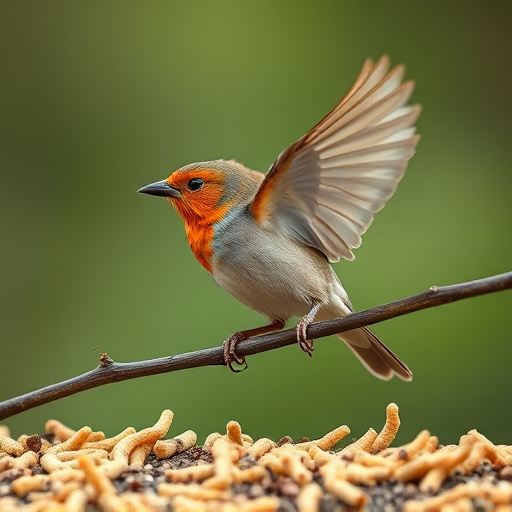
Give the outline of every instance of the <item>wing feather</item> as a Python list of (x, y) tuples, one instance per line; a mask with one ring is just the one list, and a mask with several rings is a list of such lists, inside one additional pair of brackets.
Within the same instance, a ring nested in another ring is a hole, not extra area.
[(406, 106), (415, 85), (411, 81), (403, 82), (405, 70), (401, 65), (389, 72), (389, 59), (385, 55), (374, 64), (370, 59), (366, 61), (354, 85), (338, 105), (313, 128), (277, 158), (260, 187), (252, 204), (253, 215), (262, 225), (270, 227), (277, 224), (292, 237), (323, 252), (331, 262), (342, 258), (353, 259), (352, 249), (360, 247), (361, 237), (373, 220), (373, 215), (380, 210), (394, 193), (418, 142), (414, 124), (420, 112), (420, 106)]

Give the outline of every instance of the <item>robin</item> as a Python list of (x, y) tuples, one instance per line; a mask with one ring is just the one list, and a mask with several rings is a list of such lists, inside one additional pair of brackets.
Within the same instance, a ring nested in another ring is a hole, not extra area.
[[(373, 217), (394, 193), (418, 142), (414, 125), (421, 107), (406, 105), (415, 86), (412, 81), (403, 82), (404, 66), (399, 66), (389, 71), (389, 59), (385, 55), (375, 63), (370, 58), (366, 61), (354, 85), (337, 106), (314, 127), (279, 155), (266, 175), (252, 170), (233, 160), (217, 160), (189, 164), (172, 173), (167, 179), (143, 187), (138, 192), (164, 197), (174, 206), (183, 219), (189, 244), (196, 258), (220, 286), (247, 306), (267, 317), (270, 323), (262, 327), (233, 333), (224, 343), (224, 357), (228, 368), (238, 371), (232, 364), (245, 365), (245, 359), (236, 353), (237, 344), (249, 337), (281, 329), (291, 317), (301, 317), (296, 327), (297, 339), (300, 348), (311, 356), (314, 348), (312, 340), (307, 339), (307, 329), (314, 319), (323, 320), (351, 314), (354, 309), (344, 288), (330, 264), (343, 258), (354, 260), (353, 250), (361, 245), (361, 236), (373, 221)], [(363, 327), (338, 334), (369, 371), (378, 378), (388, 380), (394, 375), (406, 381), (413, 379), (411, 371), (369, 328)]]

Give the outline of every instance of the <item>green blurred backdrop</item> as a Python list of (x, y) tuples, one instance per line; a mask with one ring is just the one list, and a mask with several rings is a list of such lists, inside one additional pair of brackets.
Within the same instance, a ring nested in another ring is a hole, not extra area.
[[(262, 319), (219, 289), (190, 253), (180, 218), (164, 201), (136, 194), (137, 189), (192, 161), (232, 157), (265, 172), (277, 155), (329, 111), (353, 83), (365, 58), (390, 54), (393, 64), (406, 63), (408, 76), (418, 83), (413, 99), (425, 107), (418, 124), (422, 140), (395, 197), (377, 217), (354, 261), (335, 265), (357, 309), (363, 309), (420, 292), (430, 286), (461, 282), (511, 270), (512, 175), (511, 163), (512, 2), (446, 2), (155, 1), (3, 1), (0, 5), (1, 245), (0, 286), (0, 401), (70, 377), (97, 366), (95, 347), (119, 361), (141, 360), (217, 345), (233, 331), (259, 325)], [(112, 435), (129, 425), (139, 428), (153, 424), (164, 407), (176, 413), (171, 435), (192, 428), (203, 438), (235, 418), (251, 436), (318, 436), (343, 423), (349, 424), (355, 437), (383, 423), (386, 404), (394, 400), (400, 406), (403, 424), (398, 441), (406, 441), (426, 427), (447, 443), (475, 427), (495, 441), (512, 443), (512, 292), (502, 292), (410, 315), (378, 325), (374, 330), (412, 367), (414, 382), (383, 382), (371, 377), (336, 338), (318, 341), (311, 361), (295, 346), (249, 358), (249, 371), (236, 375), (221, 367), (196, 369), (109, 385), (31, 410), (6, 421), (15, 434), (41, 432), (47, 419), (56, 418), (76, 428), (86, 424)]]

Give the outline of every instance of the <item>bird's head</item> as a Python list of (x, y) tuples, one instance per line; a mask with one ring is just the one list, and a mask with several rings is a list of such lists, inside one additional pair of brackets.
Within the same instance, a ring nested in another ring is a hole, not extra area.
[(235, 205), (245, 205), (253, 198), (263, 178), (262, 174), (248, 169), (236, 162), (232, 161), (217, 160), (213, 161), (196, 163), (185, 166), (171, 174), (166, 180), (156, 182), (142, 188), (137, 192), (164, 197), (174, 206), (186, 223), (205, 223), (212, 224), (224, 217), (227, 211)]

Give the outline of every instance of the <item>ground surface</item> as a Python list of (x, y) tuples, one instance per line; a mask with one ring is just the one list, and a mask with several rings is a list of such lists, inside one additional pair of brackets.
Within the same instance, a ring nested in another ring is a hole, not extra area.
[(494, 444), (475, 430), (461, 437), (458, 445), (440, 446), (435, 436), (424, 430), (408, 444), (398, 447), (390, 447), (400, 424), (397, 405), (389, 404), (386, 423), (379, 434), (371, 428), (359, 439), (337, 450), (351, 430), (346, 426), (341, 426), (318, 440), (284, 438), (276, 442), (269, 439), (254, 440), (242, 433), (238, 422), (228, 422), (226, 434), (212, 433), (200, 447), (194, 432), (188, 431), (173, 438), (162, 440), (171, 426), (173, 412), (166, 410), (155, 425), (137, 432), (131, 426), (109, 440), (100, 432), (94, 432), (88, 427), (75, 431), (54, 420), (47, 422), (47, 434), (10, 438), (7, 429), (0, 430), (0, 512), (15, 510), (38, 511), (136, 511), (141, 510), (254, 512), (265, 511), (329, 512), (350, 510), (387, 511), (512, 511), (512, 447)]

